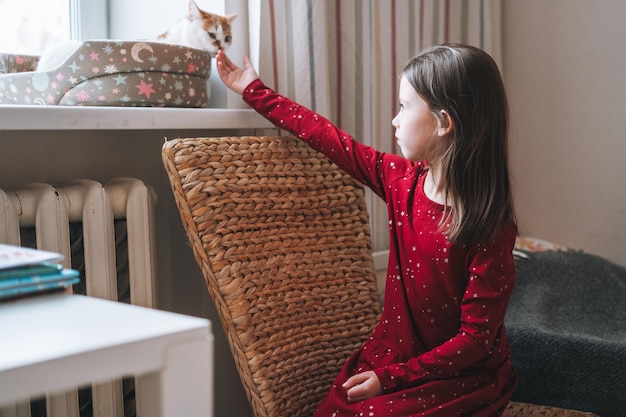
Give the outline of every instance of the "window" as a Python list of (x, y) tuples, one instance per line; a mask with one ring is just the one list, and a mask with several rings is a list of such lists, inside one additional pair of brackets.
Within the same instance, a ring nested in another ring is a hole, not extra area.
[[(172, 25), (176, 19), (185, 15), (187, 8), (187, 0), (134, 0), (130, 2), (122, 0), (0, 0), (0, 14), (3, 18), (3, 22), (0, 26), (0, 52), (13, 52), (25, 54), (40, 54), (51, 46), (68, 39), (147, 39), (155, 37)], [(247, 20), (248, 0), (195, 0), (200, 8), (218, 13), (236, 13), (241, 16), (238, 23)], [(238, 39), (245, 40), (248, 30), (238, 34)], [(253, 9), (258, 8), (258, 1), (252, 0)], [(249, 47), (245, 41), (245, 51)]]
[(63, 41), (71, 39), (106, 38), (108, 34), (108, 25), (107, 0), (0, 0), (0, 9), (3, 22), (0, 26), (0, 52), (40, 55), (48, 48)]
[[(3, 18), (3, 23), (0, 27), (0, 52), (40, 55), (53, 46), (70, 39), (152, 39), (165, 31), (187, 12), (188, 0), (17, 0), (0, 0), (0, 14)], [(248, 14), (249, 3), (253, 12), (259, 9), (260, 0), (194, 0), (201, 9), (220, 14), (237, 13), (238, 17), (233, 28), (233, 35), (236, 40), (228, 53), (239, 63), (244, 54), (252, 55), (253, 61), (258, 55), (257, 48), (252, 47), (259, 42), (250, 42), (250, 37), (258, 36), (258, 16)], [(227, 90), (219, 80), (215, 70), (211, 76), (211, 96), (210, 107), (225, 108), (246, 107), (238, 96)]]
[(39, 55), (48, 47), (64, 40), (70, 39), (69, 10), (69, 0), (0, 0), (0, 8), (3, 22), (0, 26), (0, 52), (8, 52), (35, 55)]

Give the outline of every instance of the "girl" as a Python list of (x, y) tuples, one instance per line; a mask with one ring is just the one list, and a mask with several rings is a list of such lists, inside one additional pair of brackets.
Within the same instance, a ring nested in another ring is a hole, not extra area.
[(317, 408), (315, 416), (411, 416), (448, 417), (457, 416), (494, 417), (502, 415), (517, 382), (503, 323), (508, 301), (514, 287), (515, 273), (512, 251), (517, 231), (514, 219), (507, 160), (508, 109), (503, 83), (496, 65), (489, 55), (477, 48), (461, 45), (443, 45), (427, 50), (410, 60), (403, 71), (399, 89), (399, 112), (392, 121), (397, 142), (404, 156), (382, 153), (360, 143), (319, 115), (276, 93), (262, 83), (248, 59), (244, 57), (244, 69), (238, 68), (221, 50), (217, 57), (218, 72), (225, 85), (240, 94), (249, 105), (281, 129), (286, 129), (326, 155), (344, 170), (373, 190), (389, 207), (390, 252), (383, 313), (376, 328), (361, 348), (346, 362), (327, 395)]

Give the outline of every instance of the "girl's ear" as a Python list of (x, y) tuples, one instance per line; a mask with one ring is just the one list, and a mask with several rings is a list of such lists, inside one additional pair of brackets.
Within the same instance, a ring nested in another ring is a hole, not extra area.
[(446, 110), (440, 110), (438, 119), (439, 125), (437, 131), (437, 136), (443, 137), (448, 135), (454, 132), (454, 124), (452, 118)]

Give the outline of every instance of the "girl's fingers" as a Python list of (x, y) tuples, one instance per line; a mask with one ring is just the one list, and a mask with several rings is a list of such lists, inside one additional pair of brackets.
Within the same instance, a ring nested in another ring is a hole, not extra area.
[(225, 70), (229, 72), (232, 71), (233, 64), (232, 63), (228, 57), (223, 51), (219, 51), (218, 53), (217, 60), (218, 66), (220, 66)]
[(362, 373), (360, 374), (356, 374), (351, 377), (343, 384), (343, 388), (347, 390), (354, 387), (354, 386), (358, 385), (367, 379)]

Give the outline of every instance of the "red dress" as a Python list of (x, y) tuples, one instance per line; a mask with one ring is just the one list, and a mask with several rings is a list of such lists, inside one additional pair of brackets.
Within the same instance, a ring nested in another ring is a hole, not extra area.
[[(515, 283), (515, 270), (512, 253), (517, 230), (513, 222), (486, 241), (478, 244), (451, 244), (437, 228), (445, 207), (428, 199), (422, 189), (427, 170), (425, 163), (413, 162), (396, 155), (382, 153), (360, 143), (319, 115), (274, 92), (257, 79), (246, 88), (243, 97), (248, 104), (278, 127), (289, 131), (326, 155), (344, 170), (369, 187), (387, 203), (389, 217), (390, 251), (383, 312), (377, 326), (366, 342), (344, 365), (327, 395), (318, 406), (314, 417), (345, 417), (407, 416), (451, 417), (456, 416), (493, 417), (501, 415), (516, 385), (517, 377), (510, 360), (510, 350), (503, 323), (507, 305)], [(347, 401), (345, 390), (341, 386), (350, 376), (366, 370), (374, 370), (383, 386), (383, 394), (367, 400), (353, 403)]]

